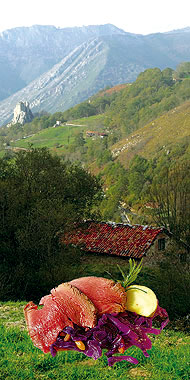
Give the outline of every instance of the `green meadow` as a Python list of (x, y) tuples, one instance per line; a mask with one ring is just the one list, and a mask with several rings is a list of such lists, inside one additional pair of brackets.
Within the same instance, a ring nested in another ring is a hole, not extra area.
[(12, 144), (14, 146), (26, 148), (28, 147), (28, 144), (32, 144), (36, 147), (41, 147), (45, 146), (49, 148), (50, 148), (54, 147), (57, 143), (67, 145), (69, 140), (69, 139), (73, 139), (73, 135), (75, 130), (80, 131), (81, 127), (77, 127), (68, 125), (62, 125), (64, 126), (59, 126), (55, 128), (51, 127), (36, 133), (34, 136), (23, 139)]
[(86, 130), (93, 129), (98, 131), (103, 129), (103, 121), (104, 115), (98, 115), (85, 118), (77, 119), (67, 123), (68, 124), (63, 124), (54, 128), (50, 127), (42, 130), (29, 137), (25, 136), (26, 137), (19, 140), (12, 141), (11, 146), (21, 148), (28, 148), (29, 144), (32, 144), (34, 147), (39, 148), (46, 146), (50, 149), (57, 150), (57, 153), (61, 153), (68, 145), (72, 144), (76, 135), (81, 132), (85, 134)]
[(190, 337), (187, 332), (176, 329), (172, 330), (170, 325), (157, 337), (152, 336), (152, 349), (149, 351), (150, 357), (146, 359), (138, 348), (132, 348), (127, 351), (127, 354), (135, 356), (139, 361), (139, 365), (133, 365), (126, 362), (117, 363), (112, 367), (108, 367), (105, 354), (99, 360), (95, 361), (81, 353), (69, 351), (67, 352), (61, 352), (53, 359), (50, 354), (45, 354), (35, 347), (34, 347), (26, 329), (23, 313), (23, 308), (26, 302), (5, 302), (0, 304), (0, 379), (12, 380), (43, 379), (68, 380), (84, 379), (121, 380), (133, 379), (176, 380), (188, 380), (190, 376)]

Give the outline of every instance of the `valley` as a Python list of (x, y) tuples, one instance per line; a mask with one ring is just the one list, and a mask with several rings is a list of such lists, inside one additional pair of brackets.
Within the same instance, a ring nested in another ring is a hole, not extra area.
[[(184, 171), (186, 178), (189, 172), (190, 110), (189, 62), (179, 66), (176, 71), (169, 69), (149, 69), (140, 74), (134, 83), (117, 86), (103, 90), (92, 96), (87, 100), (63, 112), (58, 112), (52, 115), (47, 113), (42, 116), (35, 117), (31, 123), (27, 123), (21, 126), (16, 124), (9, 127), (0, 128), (1, 157), (4, 153), (9, 157), (20, 151), (34, 149), (48, 148), (52, 154), (57, 156), (64, 160), (79, 164), (101, 179), (104, 191), (104, 197), (99, 208), (102, 220), (126, 221), (132, 223), (160, 223), (167, 226), (172, 222), (157, 215), (154, 209), (146, 208), (146, 204), (158, 203), (158, 198), (155, 189), (160, 180), (160, 175), (164, 179), (166, 175), (165, 169), (167, 166), (169, 171)], [(187, 226), (180, 232), (182, 238), (187, 238), (185, 230)], [(175, 228), (171, 226), (174, 232)]]

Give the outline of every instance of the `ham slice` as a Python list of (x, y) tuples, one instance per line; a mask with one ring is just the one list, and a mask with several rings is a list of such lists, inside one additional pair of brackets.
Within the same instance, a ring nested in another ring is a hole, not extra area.
[(30, 302), (25, 306), (24, 311), (26, 321), (29, 333), (35, 346), (39, 348), (45, 353), (49, 352), (49, 348), (52, 343), (54, 343), (59, 333), (67, 326), (73, 327), (73, 323), (83, 327), (94, 327), (97, 321), (96, 316), (97, 312), (95, 307), (88, 297), (71, 284), (65, 283), (52, 290), (50, 294), (43, 297), (40, 301), (40, 305), (45, 305), (40, 309), (32, 302)]
[(89, 298), (93, 303), (97, 309), (100, 316), (104, 313), (117, 313), (125, 311), (126, 299), (126, 294), (125, 290), (120, 283), (116, 283), (112, 280), (107, 279), (100, 277), (90, 276), (88, 277), (84, 277), (72, 280), (70, 284), (75, 286)]
[(44, 305), (42, 309), (38, 309), (38, 306), (31, 302), (30, 302), (25, 306), (24, 311), (25, 318), (27, 323), (27, 327), (31, 338), (35, 346), (42, 350), (45, 353), (49, 352), (49, 348), (51, 344), (55, 341), (60, 331), (67, 326), (73, 327), (73, 323), (67, 316), (64, 312), (64, 308), (60, 307), (60, 306), (52, 296), (45, 296), (44, 299)]
[(79, 326), (92, 328), (96, 325), (97, 321), (97, 312), (96, 308), (89, 298), (82, 292), (78, 288), (74, 286), (69, 283), (63, 283), (56, 288), (51, 290), (51, 293), (61, 305), (65, 307), (65, 312), (73, 322)]

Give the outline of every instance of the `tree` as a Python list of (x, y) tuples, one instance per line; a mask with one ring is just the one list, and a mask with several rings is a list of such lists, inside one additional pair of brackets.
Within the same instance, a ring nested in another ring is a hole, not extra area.
[(148, 160), (138, 155), (135, 155), (133, 159), (131, 160), (129, 168), (128, 179), (128, 191), (130, 200), (132, 203), (140, 200), (142, 195), (143, 189), (145, 184), (148, 179), (148, 175), (147, 173), (149, 166)]
[[(17, 275), (21, 271), (17, 269), (22, 267), (22, 272), (19, 276), (20, 288), (17, 282), (16, 289), (12, 286), (12, 292), (18, 295), (23, 287), (23, 281), (25, 284), (25, 293), (26, 295), (31, 285), (31, 279), (34, 273), (39, 273), (42, 267), (45, 267), (50, 276), (51, 266), (54, 261), (58, 251), (58, 232), (71, 229), (75, 222), (80, 222), (83, 218), (92, 217), (93, 206), (98, 202), (101, 191), (101, 187), (99, 181), (93, 176), (77, 165), (62, 162), (58, 157), (52, 156), (46, 148), (36, 149), (32, 148), (28, 151), (23, 151), (16, 154), (15, 158), (11, 160), (0, 160), (0, 239), (1, 241), (0, 252), (1, 263), (3, 263), (2, 271), (9, 273), (10, 267), (16, 269), (15, 275), (18, 281)], [(25, 277), (22, 280), (23, 272)]]
[(85, 138), (84, 140), (83, 133), (81, 132), (77, 132), (75, 135), (73, 144), (76, 148), (80, 149), (82, 146), (83, 148), (86, 143)]
[(127, 172), (121, 164), (120, 162), (116, 162), (112, 161), (107, 164), (103, 170), (102, 175), (105, 176), (105, 184), (107, 187), (105, 191), (104, 199), (101, 203), (101, 210), (104, 220), (113, 220), (117, 222), (121, 222), (122, 220), (121, 218), (120, 205), (124, 198), (127, 191), (127, 187), (128, 181)]
[(175, 75), (176, 75), (176, 79), (181, 79), (185, 78), (190, 77), (190, 62), (184, 62), (180, 63), (177, 67)]
[(162, 168), (160, 175), (156, 177), (150, 189), (150, 198), (155, 206), (152, 212), (155, 222), (160, 225), (163, 225), (171, 231), (175, 235), (176, 239), (184, 239), (189, 245), (190, 241), (190, 170), (190, 166), (188, 162), (183, 162), (171, 167), (166, 166)]
[(174, 74), (174, 70), (171, 69), (171, 68), (167, 68), (163, 70), (162, 73), (163, 79), (165, 84), (169, 86), (172, 86), (174, 84), (174, 80), (173, 78)]
[(102, 97), (98, 97), (93, 100), (93, 104), (91, 104), (95, 107), (97, 115), (98, 114), (100, 114), (105, 112), (106, 106), (109, 106), (111, 101), (108, 96), (106, 97), (100, 96)]

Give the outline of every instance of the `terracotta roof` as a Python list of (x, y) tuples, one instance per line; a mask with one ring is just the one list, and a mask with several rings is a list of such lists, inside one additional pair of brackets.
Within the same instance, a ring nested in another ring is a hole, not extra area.
[(84, 251), (108, 254), (126, 257), (141, 258), (151, 246), (159, 234), (164, 232), (169, 235), (169, 232), (163, 227), (155, 227), (139, 225), (120, 224), (101, 222), (87, 221), (81, 226), (77, 228), (71, 233), (65, 234), (60, 240), (65, 244), (72, 244), (81, 247)]
[(89, 134), (103, 136), (107, 136), (108, 134), (104, 132), (94, 131), (86, 131), (86, 134)]

